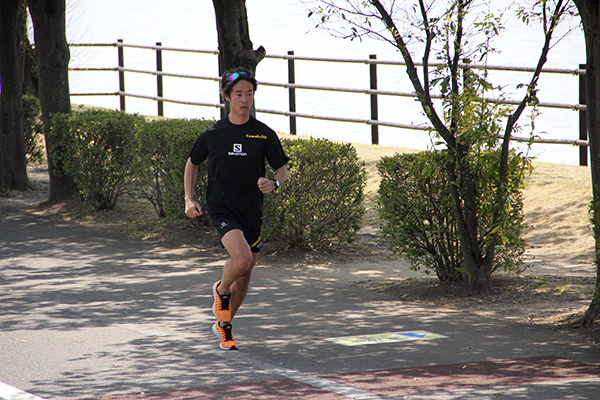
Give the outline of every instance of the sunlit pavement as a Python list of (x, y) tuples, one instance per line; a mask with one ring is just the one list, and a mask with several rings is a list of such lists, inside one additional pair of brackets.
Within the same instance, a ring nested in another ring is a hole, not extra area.
[(470, 314), (413, 307), (386, 296), (329, 281), (317, 280), (273, 267), (257, 267), (246, 303), (234, 322), (234, 334), (240, 345), (239, 351), (222, 352), (212, 331), (211, 286), (219, 277), (223, 259), (213, 253), (129, 240), (119, 235), (58, 220), (32, 216), (9, 207), (0, 208), (0, 397), (9, 400), (70, 399), (366, 399), (597, 399), (600, 388), (600, 351), (571, 336), (538, 328), (488, 319)]

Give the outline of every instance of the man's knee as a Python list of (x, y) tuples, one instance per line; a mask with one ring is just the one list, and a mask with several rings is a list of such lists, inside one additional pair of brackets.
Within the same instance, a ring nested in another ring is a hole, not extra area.
[(235, 266), (235, 268), (243, 273), (252, 268), (253, 266), (253, 260), (252, 253), (248, 251), (248, 254), (237, 254), (232, 260)]

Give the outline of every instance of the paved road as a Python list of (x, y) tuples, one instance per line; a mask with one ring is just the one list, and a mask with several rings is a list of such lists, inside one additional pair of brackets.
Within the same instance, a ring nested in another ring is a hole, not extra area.
[(256, 267), (251, 292), (240, 315), (234, 320), (234, 333), (241, 346), (238, 351), (222, 352), (212, 331), (211, 285), (219, 277), (223, 259), (213, 253), (129, 240), (116, 234), (53, 219), (29, 215), (16, 207), (0, 206), (0, 398), (11, 400), (70, 399), (295, 399), (599, 399), (600, 386), (600, 351), (565, 335), (542, 329), (483, 318), (472, 314), (416, 308), (382, 295), (328, 281), (321, 281), (275, 268)]

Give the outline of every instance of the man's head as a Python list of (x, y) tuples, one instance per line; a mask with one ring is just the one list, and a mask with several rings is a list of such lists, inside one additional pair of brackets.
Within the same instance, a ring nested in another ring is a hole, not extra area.
[(228, 70), (224, 73), (221, 82), (221, 92), (223, 96), (226, 101), (230, 96), (232, 90), (235, 85), (241, 80), (245, 80), (251, 83), (254, 91), (256, 91), (257, 87), (257, 82), (252, 73), (245, 69), (241, 67), (236, 67)]

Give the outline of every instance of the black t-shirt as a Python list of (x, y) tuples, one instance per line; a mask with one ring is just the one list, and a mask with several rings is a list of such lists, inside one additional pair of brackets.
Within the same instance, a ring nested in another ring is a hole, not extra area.
[(275, 171), (287, 163), (289, 158), (285, 155), (278, 137), (274, 131), (266, 125), (252, 117), (248, 122), (242, 125), (234, 125), (227, 117), (214, 124), (202, 133), (196, 141), (190, 153), (190, 159), (193, 164), (198, 165), (208, 158), (208, 184), (206, 201), (208, 214), (212, 217), (222, 215), (232, 216), (245, 226), (260, 226), (262, 218), (263, 204), (263, 195), (258, 186), (258, 179), (265, 176), (265, 158)]

